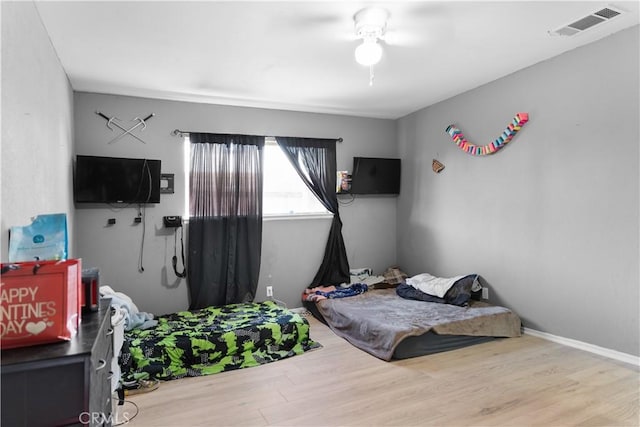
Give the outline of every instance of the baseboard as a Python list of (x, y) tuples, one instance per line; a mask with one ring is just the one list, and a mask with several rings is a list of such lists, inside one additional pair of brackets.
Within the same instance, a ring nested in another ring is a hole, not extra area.
[(524, 327), (523, 330), (525, 334), (538, 337), (550, 341), (589, 352), (636, 366), (640, 366), (640, 357), (591, 344), (547, 333)]
[(297, 307), (293, 308), (290, 308), (289, 310), (296, 313), (301, 314), (305, 313), (307, 311), (305, 307)]

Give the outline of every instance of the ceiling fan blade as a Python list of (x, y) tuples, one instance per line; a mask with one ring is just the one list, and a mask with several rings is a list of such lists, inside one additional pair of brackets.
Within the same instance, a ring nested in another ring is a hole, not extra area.
[(391, 11), (387, 31), (384, 37), (384, 41), (391, 46), (405, 46), (409, 47), (427, 44), (436, 41), (447, 39), (452, 36), (454, 29), (450, 17), (444, 13), (442, 6), (431, 2), (426, 3), (405, 3), (396, 7), (391, 6)]
[(404, 31), (388, 30), (382, 39), (384, 43), (390, 46), (411, 46), (419, 44), (421, 39), (420, 35), (414, 33), (414, 34)]

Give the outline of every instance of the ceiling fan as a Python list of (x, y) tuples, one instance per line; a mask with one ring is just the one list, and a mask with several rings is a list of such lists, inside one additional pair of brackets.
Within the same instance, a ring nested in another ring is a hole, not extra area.
[(362, 44), (357, 47), (355, 51), (355, 60), (362, 65), (369, 66), (374, 65), (379, 62), (382, 56), (382, 48), (378, 41), (384, 37), (387, 27), (387, 20), (389, 16), (389, 12), (385, 9), (378, 7), (370, 7), (359, 10), (353, 17), (355, 26), (355, 30), (357, 38), (362, 39)]
[[(444, 18), (440, 10), (436, 9), (431, 5), (427, 7), (404, 6), (400, 8), (393, 4), (388, 4), (389, 8), (378, 6), (372, 6), (361, 9), (353, 15), (354, 35), (355, 39), (363, 41), (355, 49), (354, 53), (356, 62), (370, 68), (369, 85), (372, 86), (374, 77), (373, 66), (380, 62), (383, 56), (383, 46), (392, 46), (413, 47), (434, 41), (437, 38), (447, 38), (452, 30), (448, 26), (448, 20)], [(404, 22), (402, 30), (395, 28), (389, 28), (388, 22), (391, 17), (390, 9), (393, 9), (394, 20), (400, 20)], [(412, 21), (413, 28), (406, 28), (406, 21)]]
[(372, 86), (374, 78), (373, 67), (385, 59), (385, 54), (394, 50), (394, 56), (398, 54), (406, 55), (409, 50), (416, 52), (451, 36), (452, 28), (445, 9), (441, 5), (430, 2), (387, 2), (353, 10), (350, 2), (335, 2), (333, 8), (316, 9), (305, 14), (296, 16), (295, 25), (308, 31), (317, 31), (319, 37), (324, 37), (328, 33), (332, 33), (336, 39), (351, 43), (358, 43), (353, 45), (355, 62), (369, 69), (369, 85)]
[(387, 28), (387, 21), (389, 17), (389, 13), (386, 9), (379, 7), (368, 7), (360, 10), (353, 16), (356, 36), (358, 39), (362, 39), (362, 44), (357, 46), (354, 53), (356, 62), (364, 66), (368, 66), (370, 74), (369, 79), (369, 86), (373, 86), (374, 75), (373, 66), (381, 60), (383, 52), (383, 48), (378, 42), (385, 36)]

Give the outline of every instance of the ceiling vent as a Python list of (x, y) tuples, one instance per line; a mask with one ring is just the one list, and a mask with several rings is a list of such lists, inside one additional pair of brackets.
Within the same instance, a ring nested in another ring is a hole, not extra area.
[(598, 10), (571, 23), (549, 32), (551, 35), (572, 36), (585, 31), (598, 25), (608, 21), (618, 16), (623, 13), (623, 11), (613, 7), (609, 6)]

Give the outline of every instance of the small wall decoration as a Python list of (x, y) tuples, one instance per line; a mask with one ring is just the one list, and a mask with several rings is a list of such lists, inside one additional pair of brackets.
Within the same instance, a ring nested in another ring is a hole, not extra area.
[(436, 173), (440, 173), (445, 167), (442, 163), (435, 159), (433, 159), (432, 164), (432, 170)]
[(472, 155), (481, 156), (492, 154), (496, 152), (508, 143), (528, 120), (528, 113), (521, 112), (516, 114), (513, 120), (509, 123), (504, 131), (495, 141), (483, 146), (479, 146), (468, 142), (460, 130), (452, 124), (447, 127), (446, 131), (452, 138), (455, 143), (464, 151)]

